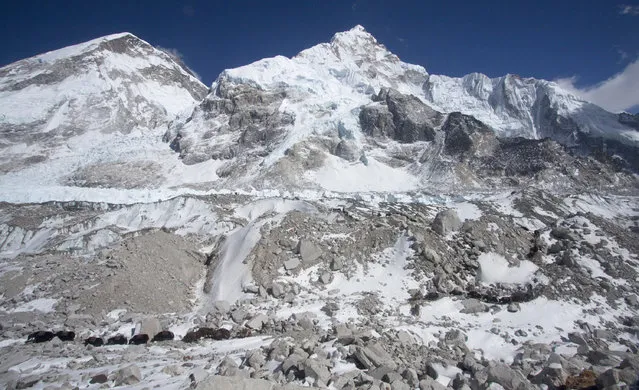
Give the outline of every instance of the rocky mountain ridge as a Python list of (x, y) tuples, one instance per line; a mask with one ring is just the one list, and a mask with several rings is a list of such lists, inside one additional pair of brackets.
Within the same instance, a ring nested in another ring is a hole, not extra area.
[[(632, 183), (638, 165), (636, 116), (611, 114), (566, 92), (551, 82), (509, 75), (492, 80), (478, 73), (459, 78), (431, 75), (422, 67), (402, 62), (359, 25), (353, 30), (336, 34), (330, 43), (319, 44), (290, 59), (279, 56), (223, 72), (208, 90), (170, 56), (128, 33), (117, 34), (17, 62), (3, 68), (0, 96), (2, 119), (4, 188), (25, 179), (49, 186), (52, 193), (79, 193), (84, 188), (160, 189), (170, 193), (185, 185), (199, 190), (243, 188), (274, 189), (289, 188), (338, 191), (450, 191), (504, 187), (515, 181), (536, 182), (539, 170), (555, 182), (578, 183), (585, 181), (573, 172), (603, 172), (604, 182)], [(593, 169), (558, 170), (551, 164), (541, 169), (502, 169), (513, 160), (503, 159), (498, 143), (539, 149), (532, 154), (542, 155), (546, 138), (558, 143), (557, 152)], [(470, 161), (472, 156), (492, 157), (491, 163)], [(519, 137), (532, 142), (507, 141)], [(398, 178), (384, 183), (382, 177)], [(7, 192), (21, 191), (13, 185)]]

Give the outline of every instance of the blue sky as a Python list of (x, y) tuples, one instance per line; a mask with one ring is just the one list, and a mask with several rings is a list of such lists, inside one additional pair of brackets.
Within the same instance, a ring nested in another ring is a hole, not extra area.
[(290, 56), (317, 43), (329, 41), (333, 34), (360, 24), (404, 61), (423, 65), (431, 73), (459, 76), (477, 71), (493, 77), (509, 73), (553, 80), (561, 79), (563, 85), (613, 110), (639, 105), (639, 0), (575, 1), (486, 1), (320, 0), (262, 1), (235, 0), (231, 1), (74, 1), (5, 1), (0, 7), (0, 30), (5, 38), (0, 41), (0, 66), (40, 53), (116, 32), (128, 31), (153, 44), (177, 50), (188, 65), (198, 73), (208, 86), (223, 69), (243, 65), (262, 58), (280, 54)]

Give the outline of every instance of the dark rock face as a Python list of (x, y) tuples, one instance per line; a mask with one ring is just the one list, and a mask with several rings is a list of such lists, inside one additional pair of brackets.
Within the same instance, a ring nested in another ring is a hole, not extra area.
[(414, 96), (402, 94), (392, 89), (382, 88), (378, 94), (372, 99), (382, 105), (371, 105), (363, 107), (359, 114), (360, 125), (365, 134), (375, 137), (384, 136), (405, 143), (410, 143), (418, 141), (432, 141), (435, 137), (435, 127), (441, 123), (442, 114), (434, 110)]
[(495, 138), (493, 133), (489, 127), (482, 122), (469, 115), (465, 115), (459, 112), (452, 112), (448, 117), (442, 127), (442, 131), (445, 131), (444, 150), (446, 153), (451, 155), (467, 153), (473, 150), (477, 143), (481, 142), (481, 138), (489, 138), (489, 141)]
[(360, 125), (365, 134), (374, 137), (382, 137), (389, 136), (394, 133), (393, 115), (390, 112), (386, 106), (380, 105), (370, 105), (368, 106), (362, 107), (359, 116)]
[(555, 142), (548, 139), (540, 140), (532, 140), (521, 138), (513, 138), (511, 139), (500, 139), (499, 145), (493, 156), (489, 156), (483, 159), (484, 166), (495, 173), (503, 174), (507, 176), (531, 176), (539, 172), (551, 167), (554, 162), (561, 158), (561, 154), (565, 154), (562, 147)]
[[(163, 138), (165, 142), (170, 142), (170, 147), (179, 153), (185, 164), (194, 164), (210, 159), (231, 159), (242, 154), (251, 153), (259, 156), (266, 155), (276, 143), (285, 133), (284, 127), (293, 123), (294, 119), (291, 114), (280, 112), (277, 108), (287, 94), (282, 91), (266, 91), (254, 86), (233, 83), (221, 75), (214, 90), (201, 102), (182, 129), (169, 129)], [(204, 122), (211, 129), (198, 139), (187, 136), (192, 118), (197, 118), (195, 122)], [(233, 140), (232, 144), (218, 145), (214, 142), (209, 142), (217, 137), (225, 137)]]
[(639, 131), (639, 114), (635, 114), (625, 113), (626, 112), (618, 114), (618, 119), (621, 124), (627, 125)]

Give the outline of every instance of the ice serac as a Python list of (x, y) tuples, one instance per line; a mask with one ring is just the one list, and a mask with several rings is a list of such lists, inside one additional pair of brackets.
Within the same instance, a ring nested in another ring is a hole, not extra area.
[(1, 142), (0, 172), (14, 171), (63, 154), (67, 157), (73, 153), (73, 144), (68, 142), (88, 134), (128, 134), (135, 131), (148, 131), (164, 125), (182, 112), (189, 112), (206, 94), (208, 89), (169, 55), (129, 33), (122, 33), (108, 36), (22, 60), (0, 68), (0, 126)]
[(635, 145), (639, 145), (639, 136), (632, 131), (632, 127), (615, 114), (606, 111), (602, 108), (579, 98), (564, 90), (555, 83), (549, 81), (522, 77), (512, 74), (492, 79), (483, 74), (473, 73), (460, 78), (455, 78), (438, 75), (430, 75), (428, 80), (424, 85), (424, 98), (444, 112), (458, 111), (470, 115), (487, 124), (501, 137), (521, 137), (531, 139), (551, 138), (565, 145), (572, 146), (579, 143), (580, 137), (600, 138), (614, 140)]

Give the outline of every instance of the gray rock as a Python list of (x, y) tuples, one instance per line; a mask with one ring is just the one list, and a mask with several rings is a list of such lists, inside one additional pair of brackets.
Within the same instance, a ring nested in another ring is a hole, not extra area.
[(639, 382), (639, 375), (638, 371), (628, 367), (629, 368), (625, 368), (618, 371), (620, 382), (623, 382), (631, 388), (635, 388)]
[(471, 152), (479, 146), (486, 143), (481, 141), (489, 139), (494, 143), (494, 134), (487, 125), (476, 119), (473, 116), (465, 115), (459, 112), (454, 112), (449, 114), (441, 129), (445, 133), (444, 150), (447, 154), (454, 155)]
[(414, 368), (408, 368), (403, 371), (402, 376), (405, 380), (413, 389), (418, 387), (419, 385), (419, 378), (417, 372)]
[(397, 364), (392, 360), (392, 356), (378, 343), (370, 343), (365, 346), (357, 346), (353, 355), (360, 363), (363, 366), (367, 369), (375, 368), (384, 364), (396, 370)]
[(551, 230), (550, 235), (554, 238), (560, 240), (578, 241), (579, 237), (573, 232), (569, 229), (564, 227), (556, 227)]
[(631, 306), (634, 307), (639, 307), (639, 299), (636, 294), (632, 294), (630, 295), (629, 295), (624, 298), (626, 303)]
[(282, 385), (272, 382), (260, 379), (255, 379), (239, 377), (230, 377), (211, 375), (198, 382), (194, 389), (203, 390), (303, 390), (303, 387), (291, 384)]
[(323, 284), (327, 284), (331, 283), (333, 279), (333, 275), (329, 272), (322, 272), (322, 273), (320, 276), (319, 281)]
[(302, 239), (298, 242), (297, 251), (301, 257), (302, 261), (305, 266), (313, 265), (317, 259), (319, 259), (322, 255), (322, 250), (316, 245), (312, 242), (306, 239)]
[(283, 361), (282, 366), (282, 370), (286, 375), (292, 367), (296, 370), (301, 371), (303, 368), (303, 362), (307, 359), (309, 355), (304, 351), (300, 349), (297, 349)]
[(391, 382), (391, 390), (413, 390), (414, 388), (405, 383), (400, 380), (395, 380)]
[(333, 154), (348, 161), (352, 162), (357, 161), (360, 155), (359, 149), (354, 141), (350, 140), (341, 140), (334, 149)]
[(299, 267), (301, 264), (300, 260), (296, 258), (292, 258), (284, 262), (284, 268), (287, 270), (293, 270)]
[(268, 318), (265, 314), (260, 313), (247, 322), (246, 326), (252, 329), (257, 330), (261, 330), (264, 325), (268, 322)]
[(385, 136), (401, 142), (411, 143), (417, 141), (432, 141), (435, 136), (434, 127), (441, 123), (442, 115), (425, 104), (415, 96), (402, 94), (392, 89), (382, 88), (374, 100), (382, 103), (362, 107), (359, 118), (361, 127), (364, 133), (371, 136)]
[(227, 301), (221, 300), (219, 300), (214, 302), (214, 306), (217, 312), (223, 314), (225, 314), (229, 312), (231, 307), (230, 303)]
[(562, 242), (558, 242), (551, 244), (547, 251), (548, 254), (556, 254), (561, 252), (564, 248), (564, 246), (560, 243)]
[(285, 293), (286, 292), (284, 286), (278, 283), (273, 283), (271, 288), (273, 297), (278, 298), (282, 297)]
[(518, 312), (520, 309), (520, 307), (518, 303), (510, 303), (509, 305), (508, 303), (507, 310), (508, 312), (513, 313)]
[(449, 345), (464, 345), (467, 339), (467, 336), (461, 331), (457, 329), (451, 329), (445, 334), (444, 339), (445, 343)]
[(558, 262), (559, 265), (562, 265), (567, 267), (574, 268), (578, 267), (578, 264), (576, 260), (575, 256), (573, 256), (570, 250), (565, 250)]
[(463, 306), (461, 313), (470, 314), (479, 313), (488, 311), (488, 306), (484, 304), (480, 301), (476, 299), (466, 299), (461, 302)]
[(342, 269), (343, 267), (343, 261), (340, 259), (342, 258), (336, 258), (332, 260), (331, 265), (331, 270), (336, 271), (338, 271)]
[(162, 330), (161, 325), (158, 319), (154, 317), (148, 317), (141, 321), (140, 325), (140, 329), (139, 334), (147, 334), (149, 337), (151, 339)]
[(236, 309), (231, 312), (231, 319), (237, 323), (241, 323), (248, 315), (247, 311), (242, 309)]
[(501, 363), (493, 363), (487, 369), (488, 381), (496, 383), (502, 386), (506, 390), (537, 390), (535, 386), (529, 381), (525, 377), (521, 372), (514, 370), (505, 364)]
[(305, 376), (314, 379), (316, 385), (326, 385), (331, 376), (331, 375), (328, 369), (328, 362), (322, 362), (316, 359), (307, 359), (304, 363), (304, 372)]
[(23, 377), (22, 377), (18, 379), (15, 385), (15, 389), (19, 390), (26, 389), (30, 388), (36, 385), (42, 379), (38, 376), (36, 375), (31, 375)]
[(368, 371), (367, 373), (372, 377), (379, 380), (382, 380), (385, 376), (394, 371), (394, 368), (390, 366), (383, 364), (381, 366), (377, 367), (374, 369)]
[(168, 365), (162, 368), (161, 372), (172, 377), (178, 376), (183, 374), (184, 370), (180, 365), (176, 364), (171, 364), (173, 365)]
[(142, 378), (142, 375), (139, 367), (133, 364), (115, 371), (114, 380), (115, 386), (132, 385), (140, 382)]
[(461, 226), (461, 222), (455, 210), (449, 209), (438, 212), (431, 226), (432, 229), (437, 233), (441, 235), (445, 235), (451, 232), (457, 231)]
[(419, 382), (419, 389), (422, 390), (445, 390), (448, 388), (435, 380), (427, 377)]
[(599, 388), (604, 389), (617, 385), (620, 381), (619, 370), (611, 368), (601, 374), (597, 379), (597, 384)]
[(266, 362), (266, 361), (261, 349), (255, 349), (247, 352), (245, 356), (244, 363), (248, 366), (257, 369), (261, 368)]
[(429, 248), (425, 248), (422, 255), (426, 260), (433, 263), (438, 264), (441, 262), (441, 258), (439, 254), (435, 251), (434, 250)]
[(400, 330), (397, 334), (397, 338), (400, 343), (406, 345), (414, 345), (415, 343), (415, 338), (408, 332), (404, 330)]

